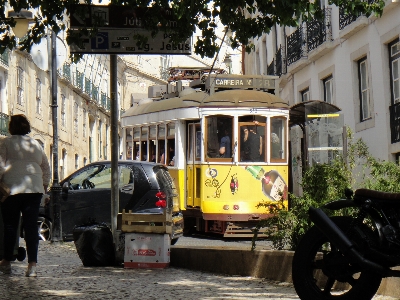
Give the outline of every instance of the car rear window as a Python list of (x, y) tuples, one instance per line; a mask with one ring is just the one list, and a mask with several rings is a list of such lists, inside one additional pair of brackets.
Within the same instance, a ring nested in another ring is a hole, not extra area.
[(161, 166), (156, 166), (152, 168), (155, 174), (161, 190), (163, 190), (167, 191), (171, 190), (175, 191), (176, 188), (172, 178), (166, 167)]

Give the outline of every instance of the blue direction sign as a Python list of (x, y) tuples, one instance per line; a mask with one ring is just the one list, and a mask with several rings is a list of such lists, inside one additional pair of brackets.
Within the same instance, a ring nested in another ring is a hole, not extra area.
[(103, 27), (110, 28), (143, 28), (147, 18), (150, 19), (156, 14), (167, 23), (166, 25), (171, 28), (179, 26), (170, 8), (162, 9), (150, 7), (146, 8), (133, 8), (128, 6), (116, 5), (95, 5), (75, 4), (70, 6), (70, 27), (73, 29), (84, 27), (92, 27), (96, 25), (101, 28)]
[[(83, 38), (83, 45), (81, 48), (74, 44), (70, 45), (70, 53), (90, 53), (97, 54), (101, 53), (122, 54), (182, 54), (187, 55), (192, 53), (192, 47), (191, 38), (182, 43), (176, 44), (172, 44), (170, 41), (170, 37), (168, 34), (160, 33), (153, 38), (151, 36), (150, 32), (142, 29), (108, 29), (102, 28), (94, 38)], [(136, 46), (137, 40), (133, 37), (138, 34), (148, 37), (148, 42), (142, 47)]]

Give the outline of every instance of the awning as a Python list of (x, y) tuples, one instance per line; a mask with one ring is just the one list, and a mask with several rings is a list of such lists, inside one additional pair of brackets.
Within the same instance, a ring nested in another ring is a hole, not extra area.
[(305, 123), (306, 119), (306, 108), (308, 113), (319, 114), (323, 114), (334, 113), (342, 110), (340, 108), (332, 104), (323, 101), (317, 100), (311, 100), (304, 102), (298, 103), (290, 107), (290, 111), (289, 118), (290, 116), (289, 125), (291, 127), (297, 125), (303, 127)]

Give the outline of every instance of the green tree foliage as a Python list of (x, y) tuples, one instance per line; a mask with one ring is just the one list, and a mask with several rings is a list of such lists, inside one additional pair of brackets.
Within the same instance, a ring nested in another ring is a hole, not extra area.
[[(348, 130), (348, 152), (346, 157), (338, 155), (330, 164), (315, 165), (304, 172), (302, 182), (303, 196), (299, 197), (294, 195), (290, 195), (291, 203), (291, 209), (275, 209), (273, 217), (260, 221), (256, 229), (253, 239), (253, 249), (255, 248), (258, 235), (258, 229), (264, 227), (268, 228), (266, 233), (272, 242), (275, 249), (285, 249), (294, 250), (304, 234), (312, 225), (308, 215), (308, 210), (310, 206), (315, 207), (319, 207), (331, 201), (345, 198), (344, 192), (346, 188), (351, 188), (354, 190), (358, 188), (367, 188), (380, 191), (391, 192), (400, 192), (400, 166), (395, 162), (381, 161), (373, 157), (369, 153), (368, 148), (362, 138), (353, 143), (352, 133)], [(354, 209), (348, 209), (337, 211), (325, 211), (329, 214), (341, 215), (354, 213)], [(264, 203), (259, 203), (259, 207), (268, 206)]]
[[(247, 0), (180, 0), (176, 1), (168, 0), (111, 0), (109, 5), (123, 5), (130, 8), (144, 8), (152, 6), (153, 10), (144, 16), (145, 22), (144, 26), (154, 35), (159, 31), (172, 34), (172, 42), (176, 43), (181, 42), (192, 36), (197, 26), (201, 31), (202, 36), (195, 41), (194, 52), (203, 56), (213, 57), (219, 48), (215, 29), (219, 20), (224, 26), (228, 26), (233, 33), (231, 39), (232, 47), (245, 46), (248, 51), (252, 48), (249, 39), (260, 36), (264, 33), (268, 33), (275, 24), (290, 26), (297, 26), (301, 20), (305, 21), (311, 18), (321, 18), (323, 14), (318, 1), (300, 0), (265, 0), (261, 1)], [(48, 27), (57, 33), (62, 30), (67, 29), (68, 43), (78, 43), (80, 38), (84, 35), (92, 35), (96, 33), (97, 27), (100, 23), (91, 28), (81, 28), (79, 34), (72, 34), (65, 26), (66, 22), (69, 18), (71, 4), (84, 3), (77, 0), (53, 0), (49, 1), (35, 0), (14, 0), (7, 2), (3, 0), (0, 3), (0, 52), (16, 47), (29, 52), (33, 43), (37, 43), (46, 34)], [(10, 28), (15, 25), (15, 20), (6, 18), (6, 2), (16, 13), (22, 9), (37, 9), (33, 26), (30, 29), (26, 38), (17, 45), (17, 41)], [(373, 1), (355, 0), (351, 1), (343, 0), (331, 0), (330, 3), (344, 8), (347, 13), (357, 15), (361, 13), (367, 16), (371, 14), (382, 15), (384, 0)], [(162, 15), (156, 12), (170, 7), (176, 18), (178, 26), (173, 29), (168, 27), (168, 23)], [(84, 0), (85, 4), (92, 4), (92, 0)], [(138, 41), (142, 44), (146, 39)]]

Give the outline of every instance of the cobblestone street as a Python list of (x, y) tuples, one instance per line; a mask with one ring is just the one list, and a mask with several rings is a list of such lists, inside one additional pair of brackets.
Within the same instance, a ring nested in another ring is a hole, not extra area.
[[(24, 277), (27, 261), (12, 263), (13, 273), (9, 275), (0, 274), (0, 299), (4, 300), (35, 299), (141, 299), (171, 299), (175, 300), (182, 299), (298, 299), (291, 284), (268, 281), (257, 278), (219, 275), (169, 267), (165, 269), (125, 269), (117, 267), (84, 267), (77, 254), (73, 242), (53, 244), (46, 242), (40, 242), (39, 251), (38, 278), (28, 278)], [(378, 296), (373, 299), (381, 300), (394, 298)]]

